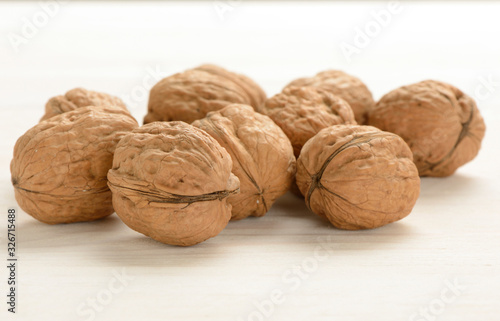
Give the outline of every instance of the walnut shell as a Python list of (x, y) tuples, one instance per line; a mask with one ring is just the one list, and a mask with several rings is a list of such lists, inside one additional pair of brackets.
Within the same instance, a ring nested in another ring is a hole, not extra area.
[(173, 75), (163, 79), (151, 89), (148, 106), (148, 113), (143, 120), (145, 124), (156, 121), (167, 121), (178, 120), (190, 123), (198, 119), (205, 117), (208, 112), (218, 110), (232, 103), (248, 104), (255, 108), (261, 107), (266, 98), (265, 92), (257, 84), (247, 77), (234, 73), (213, 65), (203, 65), (196, 68), (187, 70)]
[(126, 135), (118, 144), (113, 162), (113, 167), (108, 174), (109, 186), (113, 193), (113, 205), (116, 212), (123, 222), (133, 229), (163, 243), (185, 246), (194, 245), (218, 234), (227, 224), (231, 216), (231, 206), (227, 201), (228, 196), (239, 191), (239, 179), (231, 173), (232, 161), (225, 149), (221, 147), (217, 141), (201, 130), (185, 123), (175, 122), (155, 122), (141, 127)]
[(306, 78), (301, 78), (294, 80), (284, 88), (292, 86), (300, 87), (305, 86), (312, 86), (321, 88), (328, 91), (333, 94), (338, 96), (346, 101), (352, 109), (356, 120), (358, 124), (365, 124), (367, 112), (372, 109), (375, 104), (371, 93), (365, 84), (358, 78), (338, 70), (328, 70), (319, 73), (312, 77)]
[(250, 100), (249, 105), (255, 108), (259, 108), (263, 104), (267, 98), (266, 94), (260, 86), (250, 78), (244, 75), (231, 72), (225, 69), (218, 66), (209, 64), (205, 64), (196, 68), (198, 70), (202, 70), (215, 75), (226, 78), (237, 84), (239, 86), (246, 92)]
[(240, 193), (229, 197), (228, 201), (232, 206), (232, 220), (244, 219), (249, 216), (263, 216), (269, 210), (276, 199), (287, 192), (294, 177), (296, 163), (291, 144), (287, 137), (280, 128), (268, 117), (254, 111), (249, 105), (231, 104), (218, 111), (208, 113), (206, 118), (193, 122), (193, 126), (197, 127), (205, 131), (213, 137), (227, 150), (233, 161), (233, 173), (240, 179)]
[(125, 133), (137, 127), (137, 123), (133, 117), (118, 107), (98, 107), (91, 106), (76, 109), (48, 119), (37, 124), (18, 139), (14, 149), (14, 156), (11, 163), (12, 183), (15, 189), (15, 197), (21, 208), (26, 212), (43, 223), (54, 224), (96, 220), (113, 213), (110, 190), (108, 189), (106, 175), (112, 164), (113, 153), (118, 142)]
[(461, 166), (470, 161), (478, 154), (485, 131), (485, 123), (473, 99), (451, 85), (433, 80), (427, 80), (394, 90), (382, 97), (375, 107), (369, 114), (369, 123), (377, 128), (395, 133), (402, 137), (410, 147), (413, 153), (413, 157), (421, 176), (435, 176), (439, 177), (451, 175)]
[(270, 117), (277, 125), (281, 127), (290, 140), (292, 144), (295, 156), (298, 157), (302, 148), (305, 143), (322, 129), (335, 125), (342, 124), (356, 124), (352, 110), (347, 102), (337, 96), (333, 95), (326, 91), (319, 88), (311, 87), (287, 87), (280, 93), (268, 99), (263, 107), (260, 111)]
[(403, 218), (410, 213), (418, 197), (420, 189), (420, 181), (417, 169), (412, 160), (412, 153), (404, 141), (397, 135), (379, 130), (371, 126), (337, 125), (322, 130), (305, 144), (297, 161), (297, 172), (296, 179), (298, 187), (305, 197), (306, 204), (315, 213), (326, 218), (337, 228), (353, 230), (379, 227)]
[(63, 96), (56, 96), (48, 100), (45, 106), (45, 113), (40, 121), (42, 121), (52, 117), (81, 107), (94, 106), (115, 106), (119, 107), (128, 113), (125, 103), (120, 98), (107, 94), (88, 90), (81, 88), (76, 88), (69, 91)]

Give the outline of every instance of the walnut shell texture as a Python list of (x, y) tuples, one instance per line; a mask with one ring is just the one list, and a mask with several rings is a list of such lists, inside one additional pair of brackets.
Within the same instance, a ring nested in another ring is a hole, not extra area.
[(228, 201), (232, 206), (232, 220), (244, 219), (249, 216), (263, 216), (270, 208), (276, 199), (287, 192), (295, 175), (296, 162), (290, 142), (282, 130), (269, 117), (255, 112), (251, 106), (238, 104), (231, 104), (218, 111), (208, 113), (205, 118), (193, 122), (193, 126), (197, 127), (205, 131), (217, 140), (229, 153), (233, 161), (233, 172), (240, 180), (240, 193), (229, 197)]
[(257, 108), (263, 104), (267, 98), (266, 94), (260, 86), (250, 78), (244, 75), (228, 71), (225, 69), (218, 66), (209, 64), (205, 64), (196, 68), (198, 70), (200, 70), (229, 79), (230, 80), (242, 88), (247, 94), (250, 100), (249, 105)]
[(123, 101), (119, 98), (108, 94), (88, 90), (81, 88), (76, 88), (69, 91), (64, 96), (56, 96), (48, 100), (45, 106), (45, 113), (40, 121), (42, 121), (52, 117), (81, 107), (94, 106), (117, 106), (128, 112), (127, 108)]
[(111, 168), (114, 150), (118, 142), (124, 134), (138, 126), (136, 119), (119, 107), (99, 107), (91, 106), (76, 109), (48, 119), (37, 124), (18, 139), (14, 149), (14, 155), (11, 164), (12, 183), (15, 189), (15, 197), (21, 208), (38, 220), (50, 224), (67, 223), (96, 220), (113, 213), (110, 190), (107, 185), (107, 172)]
[(322, 130), (305, 144), (297, 163), (297, 172), (296, 179), (298, 187), (303, 194), (307, 205), (314, 213), (326, 217), (336, 228), (352, 230), (374, 228), (402, 219), (410, 213), (418, 197), (420, 189), (420, 181), (417, 169), (412, 160), (412, 153), (404, 141), (397, 135), (379, 130), (371, 126), (337, 125)]
[(148, 106), (148, 113), (143, 120), (145, 124), (156, 121), (184, 121), (190, 123), (198, 119), (205, 117), (208, 112), (218, 110), (232, 103), (248, 104), (257, 109), (267, 99), (264, 91), (248, 77), (234, 73), (213, 65), (203, 65), (195, 68), (164, 78), (151, 89)]
[(108, 174), (109, 186), (113, 193), (113, 205), (117, 214), (127, 226), (135, 230), (163, 243), (184, 246), (194, 245), (218, 234), (227, 224), (231, 217), (231, 206), (227, 201), (229, 196), (239, 191), (239, 179), (231, 173), (232, 165), (231, 157), (217, 141), (203, 131), (183, 122), (156, 122), (142, 126), (128, 134), (118, 144), (113, 162), (113, 167)]
[(281, 127), (290, 140), (292, 144), (295, 156), (298, 157), (302, 148), (305, 143), (322, 129), (335, 125), (342, 124), (356, 124), (352, 110), (347, 102), (337, 96), (333, 95), (326, 91), (315, 87), (287, 87), (280, 93), (270, 98), (266, 101), (265, 105), (260, 111), (268, 116), (277, 124)]
[(421, 176), (433, 176), (440, 177), (452, 175), (459, 167), (472, 160), (478, 154), (485, 131), (485, 123), (473, 99), (451, 85), (442, 82), (431, 80), (421, 82), (396, 89), (383, 96), (369, 115), (369, 124), (378, 128), (395, 133), (403, 138), (411, 148), (415, 162)]
[(328, 91), (333, 94), (338, 96), (346, 101), (352, 109), (356, 120), (358, 124), (366, 124), (366, 113), (372, 109), (375, 104), (372, 94), (365, 84), (358, 78), (338, 70), (328, 70), (319, 73), (312, 77), (295, 79), (285, 87), (296, 86), (294, 87), (312, 86), (321, 88)]

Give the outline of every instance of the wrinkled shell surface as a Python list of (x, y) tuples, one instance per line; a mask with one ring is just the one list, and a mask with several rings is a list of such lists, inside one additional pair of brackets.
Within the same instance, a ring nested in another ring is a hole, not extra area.
[(145, 124), (155, 121), (167, 121), (178, 120), (190, 123), (205, 116), (209, 112), (218, 110), (232, 103), (246, 104), (256, 108), (263, 104), (266, 98), (264, 91), (254, 82), (245, 76), (234, 73), (213, 65), (202, 65), (202, 66), (179, 73), (173, 75), (163, 79), (151, 89), (148, 106), (148, 113), (143, 120)]
[(219, 111), (209, 113), (207, 117), (194, 122), (193, 126), (201, 128), (217, 140), (229, 153), (233, 161), (233, 172), (240, 180), (240, 193), (229, 197), (228, 201), (232, 206), (232, 219), (240, 219), (250, 216), (263, 216), (270, 208), (276, 199), (287, 192), (295, 174), (296, 163), (291, 144), (287, 137), (279, 127), (268, 117), (255, 112), (252, 107), (245, 105), (233, 104), (227, 106)]
[(379, 227), (403, 218), (410, 213), (418, 197), (420, 189), (420, 181), (417, 170), (412, 160), (412, 153), (404, 141), (395, 134), (384, 132), (370, 126), (337, 125), (324, 129), (306, 143), (297, 162), (297, 185), (305, 197), (306, 204), (315, 213), (326, 218), (337, 228), (353, 230)]
[(459, 167), (472, 160), (478, 154), (485, 131), (485, 124), (474, 100), (453, 86), (438, 81), (428, 80), (397, 89), (385, 95), (369, 114), (369, 123), (377, 128), (395, 133), (402, 137), (410, 147), (413, 153), (414, 160), (421, 176), (448, 176), (454, 173)]
[(231, 205), (227, 203), (228, 196), (238, 192), (239, 184), (238, 178), (231, 173), (232, 161), (226, 150), (219, 145), (217, 141), (201, 130), (182, 122), (155, 122), (141, 127), (126, 135), (118, 144), (113, 162), (113, 168), (108, 172), (109, 185), (113, 193), (113, 205), (118, 216), (131, 228), (163, 243), (185, 246), (194, 245), (218, 234), (227, 224), (231, 216)]
[(18, 139), (14, 149), (14, 155), (11, 165), (12, 182), (15, 188), (15, 197), (21, 208), (36, 219), (49, 224), (66, 223), (95, 220), (113, 213), (110, 190), (108, 189), (106, 175), (112, 165), (113, 153), (118, 142), (124, 134), (139, 126), (134, 118), (118, 107), (95, 107), (91, 106), (76, 109), (40, 122)]
[(125, 104), (120, 98), (107, 94), (88, 90), (81, 88), (76, 88), (69, 91), (64, 96), (55, 96), (48, 101), (45, 106), (45, 113), (41, 120), (42, 121), (52, 117), (81, 107), (94, 106), (117, 106), (128, 112)]
[(346, 101), (352, 109), (356, 120), (358, 124), (366, 124), (366, 113), (372, 109), (375, 104), (371, 93), (365, 84), (358, 78), (338, 70), (328, 70), (319, 73), (313, 77), (296, 79), (285, 87), (295, 86), (297, 87), (308, 86), (312, 86), (321, 88), (328, 91), (333, 94), (338, 96)]
[(231, 72), (223, 68), (219, 67), (215, 65), (206, 64), (196, 68), (197, 70), (201, 70), (230, 80), (242, 88), (247, 94), (250, 100), (249, 105), (257, 108), (263, 104), (267, 98), (266, 94), (261, 87), (250, 78), (244, 75)]
[(291, 141), (294, 151), (295, 156), (298, 157), (303, 145), (312, 137), (317, 134), (320, 130), (333, 125), (344, 124), (356, 124), (352, 110), (348, 104), (344, 100), (321, 89), (313, 87), (287, 87), (280, 93), (272, 97), (267, 100), (264, 107), (260, 111), (269, 116), (274, 122), (280, 126)]

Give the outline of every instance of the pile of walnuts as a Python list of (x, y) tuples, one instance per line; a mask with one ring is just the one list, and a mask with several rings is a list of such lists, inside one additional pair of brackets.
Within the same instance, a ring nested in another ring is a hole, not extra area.
[(485, 124), (473, 99), (449, 84), (429, 80), (395, 89), (375, 102), (370, 91), (360, 79), (337, 70), (323, 71), (312, 77), (296, 79), (283, 88), (282, 92), (267, 98), (263, 90), (250, 78), (213, 65), (204, 65), (164, 78), (151, 89), (147, 115), (140, 127), (121, 99), (107, 94), (77, 88), (48, 100), (41, 121), (20, 137), (15, 145), (11, 171), (16, 200), (24, 211), (43, 223), (54, 224), (96, 220), (116, 212), (123, 222), (131, 228), (161, 242), (184, 246), (194, 245), (219, 234), (230, 221), (265, 215), (277, 199), (289, 190), (302, 197), (311, 211), (327, 219), (337, 228), (355, 230), (379, 227), (404, 218), (412, 211), (420, 192), (420, 176), (448, 176), (477, 155), (485, 132)]

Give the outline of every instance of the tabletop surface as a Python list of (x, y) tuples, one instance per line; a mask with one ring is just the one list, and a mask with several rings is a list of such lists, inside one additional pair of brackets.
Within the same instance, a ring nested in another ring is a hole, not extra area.
[(362, 78), (377, 99), (396, 87), (426, 79), (437, 79), (451, 83), (475, 98), (488, 128), (478, 157), (448, 178), (422, 178), (420, 196), (411, 214), (399, 222), (368, 231), (341, 231), (309, 211), (301, 199), (289, 193), (279, 199), (265, 217), (232, 222), (216, 237), (198, 245), (184, 248), (161, 244), (129, 229), (115, 214), (95, 222), (51, 226), (40, 223), (18, 208), (17, 225), (17, 315), (8, 314), (6, 301), (8, 268), (0, 269), (1, 320), (421, 320), (500, 320), (500, 178), (499, 163), (500, 81), (499, 4), (491, 2), (361, 2), (254, 2), (238, 1), (174, 2), (42, 2), (0, 2), (0, 117), (1, 125), (0, 172), (1, 216), (0, 249), (7, 258), (7, 208), (17, 206), (8, 168), (16, 139), (40, 120), (46, 100), (77, 86), (121, 96), (140, 123), (146, 112), (149, 89), (162, 77), (205, 63), (214, 63), (252, 77), (272, 96), (291, 80), (327, 69), (340, 69)]

